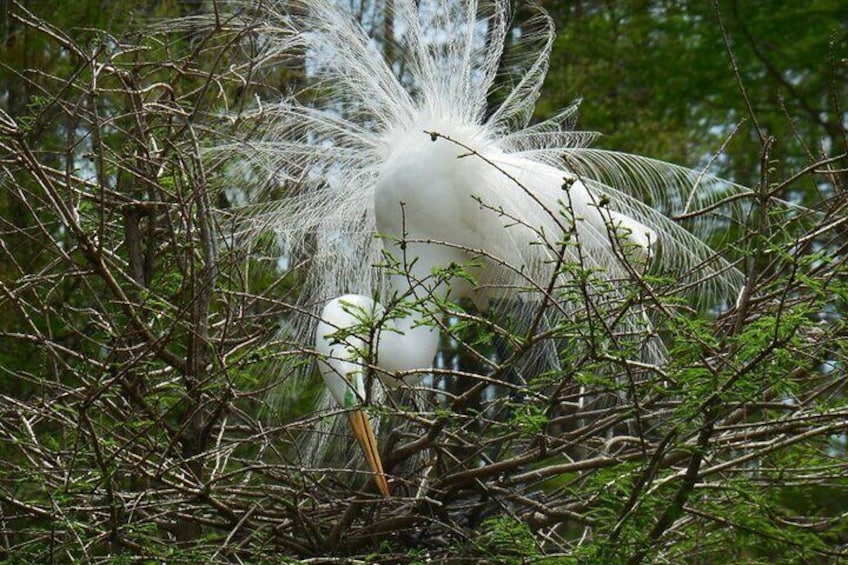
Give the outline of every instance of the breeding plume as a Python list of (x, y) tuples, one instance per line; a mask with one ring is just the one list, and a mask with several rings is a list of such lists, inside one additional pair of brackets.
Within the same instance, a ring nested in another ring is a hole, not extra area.
[[(372, 38), (347, 11), (330, 0), (303, 0), (261, 5), (260, 42), (267, 62), (290, 57), (303, 63), (309, 90), (278, 103), (264, 103), (256, 116), (261, 139), (251, 138), (246, 155), (272, 174), (272, 185), (286, 194), (250, 217), (257, 227), (273, 229), (287, 250), (310, 250), (303, 304), (313, 308), (314, 318), (304, 317), (321, 358), (320, 371), (332, 396), (346, 410), (383, 495), (390, 495), (372, 428), (362, 411), (372, 374), (391, 386), (414, 379), (431, 367), (444, 321), (437, 304), (468, 298), (485, 314), (494, 303), (521, 320), (569, 279), (565, 265), (577, 264), (613, 285), (647, 268), (677, 273), (685, 284), (736, 285), (735, 272), (717, 260), (699, 238), (669, 219), (676, 214), (693, 214), (742, 189), (692, 170), (645, 158), (589, 147), (596, 135), (575, 130), (577, 103), (543, 121), (533, 122), (534, 105), (543, 82), (555, 33), (550, 19), (541, 10), (531, 21), (512, 24), (508, 0), (394, 0), (390, 26), (365, 23), (393, 31), (394, 37)], [(557, 317), (579, 315), (579, 300), (557, 297), (557, 308), (547, 314), (546, 324), (555, 324)], [(618, 324), (647, 324), (645, 316), (629, 316)], [(504, 44), (509, 35), (510, 57), (504, 57)]]

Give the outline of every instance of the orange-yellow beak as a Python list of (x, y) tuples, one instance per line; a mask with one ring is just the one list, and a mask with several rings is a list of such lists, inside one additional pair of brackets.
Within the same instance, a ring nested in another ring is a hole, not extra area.
[(359, 442), (364, 452), (368, 465), (375, 474), (375, 478), (376, 484), (380, 492), (384, 497), (389, 498), (390, 494), (388, 483), (384, 472), (372, 426), (364, 412), (360, 409), (356, 409), (347, 413), (356, 438)]

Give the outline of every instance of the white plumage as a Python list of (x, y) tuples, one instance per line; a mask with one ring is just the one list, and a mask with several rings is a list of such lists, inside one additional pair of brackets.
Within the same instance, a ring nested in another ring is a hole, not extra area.
[[(303, 58), (312, 88), (321, 95), (306, 105), (294, 97), (266, 107), (256, 116), (262, 138), (251, 140), (246, 156), (269, 172), (288, 194), (250, 217), (255, 229), (274, 229), (289, 250), (314, 242), (303, 302), (325, 305), (315, 332), (323, 378), (339, 405), (356, 409), (365, 397), (365, 361), (379, 374), (429, 368), (438, 345), (437, 300), (470, 298), (484, 311), (491, 299), (510, 298), (517, 317), (540, 297), (538, 290), (554, 278), (563, 262), (577, 262), (610, 281), (622, 280), (651, 261), (658, 271), (679, 273), (685, 285), (707, 280), (709, 290), (739, 287), (739, 275), (697, 238), (664, 215), (699, 210), (745, 189), (694, 171), (649, 159), (587, 147), (594, 134), (574, 130), (576, 104), (546, 121), (529, 125), (555, 35), (551, 21), (543, 12), (516, 30), (510, 28), (508, 0), (431, 0), (394, 0), (393, 26), (396, 60), (385, 61), (379, 44), (331, 0), (304, 0), (263, 6), (259, 28), (267, 62), (294, 54)], [(506, 35), (511, 33), (521, 57), (498, 76)], [(465, 265), (474, 279), (433, 276), (450, 265)], [(398, 317), (384, 307), (399, 298), (417, 304)], [(489, 96), (504, 83), (511, 88), (497, 109), (489, 109)], [(552, 316), (572, 315), (581, 305), (565, 302)], [(375, 268), (387, 252), (395, 264), (394, 272)], [(644, 325), (643, 315), (626, 318), (622, 324)], [(362, 439), (366, 452), (374, 450), (373, 437)]]

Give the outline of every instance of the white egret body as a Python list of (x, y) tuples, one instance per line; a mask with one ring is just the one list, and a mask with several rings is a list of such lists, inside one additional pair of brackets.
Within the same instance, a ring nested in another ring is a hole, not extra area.
[[(555, 258), (579, 263), (614, 280), (628, 277), (631, 264), (658, 263), (657, 268), (688, 274), (681, 282), (694, 285), (703, 278), (714, 285), (738, 287), (738, 273), (713, 257), (710, 248), (641, 199), (670, 212), (691, 212), (744, 189), (694, 171), (649, 159), (587, 147), (595, 135), (573, 130), (576, 105), (538, 124), (529, 124), (546, 69), (555, 31), (543, 12), (521, 29), (519, 59), (508, 70), (512, 90), (496, 110), (488, 112), (488, 95), (494, 89), (510, 21), (509, 0), (395, 0), (394, 24), (397, 61), (387, 62), (364, 30), (331, 0), (291, 1), (263, 13), (265, 61), (297, 51), (324, 98), (308, 108), (293, 98), (266, 108), (259, 114), (263, 140), (252, 140), (245, 154), (290, 189), (288, 195), (254, 218), (261, 228), (272, 227), (286, 245), (295, 248), (307, 241), (315, 244), (303, 301), (325, 305), (314, 333), (322, 375), (333, 398), (352, 414), (351, 421), (384, 496), (389, 494), (372, 432), (360, 409), (367, 396), (368, 370), (382, 376), (430, 368), (439, 343), (438, 316), (422, 304), (470, 297), (482, 312), (491, 298), (511, 298), (517, 308), (542, 296), (535, 290), (557, 275)], [(384, 307), (398, 297), (419, 303), (404, 316), (388, 315)], [(434, 277), (434, 270), (463, 264), (475, 279)], [(388, 276), (373, 267), (387, 252), (397, 263), (399, 271)]]
[[(429, 136), (422, 130), (408, 132), (387, 158), (376, 184), (374, 207), (377, 227), (390, 254), (401, 263), (402, 273), (391, 276), (390, 287), (396, 294), (443, 299), (470, 298), (483, 310), (489, 297), (502, 297), (514, 289), (508, 283), (515, 265), (548, 264), (553, 247), (564, 231), (573, 225), (581, 239), (586, 238), (588, 251), (603, 257), (610, 267), (617, 260), (612, 248), (623, 238), (641, 259), (650, 258), (657, 236), (652, 229), (627, 216), (600, 208), (596, 199), (575, 176), (555, 167), (504, 154), (484, 139)], [(351, 422), (384, 496), (388, 492), (373, 433), (358, 407), (365, 397), (365, 361), (380, 367), (379, 376), (429, 368), (438, 349), (438, 333), (418, 314), (409, 314), (399, 319), (381, 320), (386, 313), (380, 304), (363, 295), (345, 295), (330, 301), (322, 311), (316, 334), (316, 349), (322, 356), (321, 373), (330, 392), (340, 405), (351, 410)], [(452, 265), (467, 265), (483, 262), (480, 268), (471, 268), (479, 285), (459, 276), (446, 280), (432, 277), (432, 272)], [(515, 222), (533, 207), (548, 212), (543, 225), (526, 225)], [(339, 335), (352, 331), (339, 343)], [(370, 343), (363, 337), (372, 331)], [(562, 211), (566, 200), (568, 213)]]

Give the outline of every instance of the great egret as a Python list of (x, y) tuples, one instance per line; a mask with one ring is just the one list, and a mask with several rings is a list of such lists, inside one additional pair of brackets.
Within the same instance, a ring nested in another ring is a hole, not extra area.
[[(734, 270), (717, 262), (707, 246), (658, 211), (692, 213), (742, 189), (704, 174), (646, 158), (589, 148), (594, 134), (573, 130), (577, 104), (544, 121), (529, 125), (555, 36), (551, 19), (542, 11), (515, 31), (511, 26), (509, 0), (394, 0), (391, 19), (394, 36), (374, 40), (333, 0), (294, 0), (262, 8), (263, 61), (298, 54), (319, 97), (304, 105), (294, 97), (264, 107), (256, 115), (264, 137), (250, 142), (248, 156), (274, 173), (275, 183), (287, 186), (287, 195), (253, 218), (264, 228), (270, 226), (290, 249), (309, 242), (312, 253), (304, 303), (325, 304), (313, 329), (321, 373), (332, 396), (345, 409), (383, 495), (390, 495), (371, 426), (362, 412), (368, 369), (385, 376), (430, 368), (439, 343), (438, 314), (425, 304), (470, 297), (482, 311), (491, 298), (513, 298), (516, 309), (538, 298), (531, 283), (556, 277), (556, 258), (580, 262), (613, 280), (626, 276), (628, 263), (652, 262), (686, 276), (689, 283), (739, 284)], [(421, 304), (399, 316), (386, 311), (385, 304), (401, 295)], [(466, 265), (474, 278), (433, 276), (450, 265)], [(489, 95), (506, 83), (512, 87), (496, 110), (489, 109)], [(500, 65), (508, 34), (518, 55), (507, 65)], [(397, 263), (389, 275), (372, 267), (388, 255)], [(562, 244), (568, 233), (579, 245)]]

